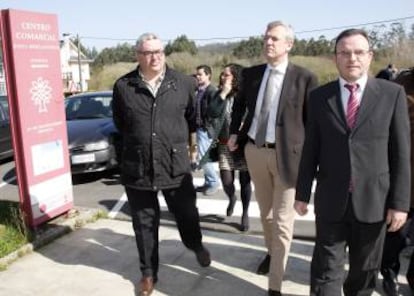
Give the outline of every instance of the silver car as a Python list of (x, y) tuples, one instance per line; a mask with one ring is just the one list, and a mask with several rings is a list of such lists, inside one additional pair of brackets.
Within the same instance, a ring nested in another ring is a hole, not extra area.
[(65, 108), (67, 125), (69, 152), (72, 174), (84, 173), (102, 171), (118, 167), (118, 162), (117, 153), (120, 146), (119, 134), (114, 125), (112, 117), (112, 91), (102, 91), (100, 92), (90, 92), (75, 95), (65, 98)]

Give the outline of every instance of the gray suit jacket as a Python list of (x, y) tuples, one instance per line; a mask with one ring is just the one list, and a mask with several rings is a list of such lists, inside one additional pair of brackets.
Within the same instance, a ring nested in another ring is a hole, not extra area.
[[(275, 132), (277, 161), (278, 170), (281, 176), (282, 181), (289, 187), (294, 187), (296, 183), (298, 168), (304, 140), (306, 113), (306, 101), (311, 90), (317, 86), (317, 79), (315, 75), (306, 69), (289, 62), (284, 79), (278, 109)], [(266, 64), (245, 68), (242, 74), (242, 86), (234, 102), (230, 130), (230, 134), (238, 134), (238, 145), (243, 147), (247, 140), (247, 134), (249, 130), (254, 116), (257, 98), (263, 76), (266, 68)], [(244, 120), (241, 130), (240, 128), (243, 118)]]
[[(402, 87), (394, 83), (380, 79), (369, 78), (361, 102), (354, 129), (350, 130), (347, 125), (340, 97), (339, 81), (331, 82), (314, 90), (310, 95), (308, 113), (308, 123), (306, 129), (306, 137), (301, 160), (296, 191), (296, 200), (309, 202), (312, 183), (316, 176), (317, 186), (315, 194), (315, 213), (317, 217), (326, 221), (341, 221), (347, 207), (348, 202), (352, 202), (353, 208), (357, 219), (362, 222), (372, 223), (383, 221), (387, 208), (408, 211), (409, 207), (410, 183), (410, 131), (405, 91)], [(353, 187), (352, 199), (349, 194), (349, 185), (351, 174)]]

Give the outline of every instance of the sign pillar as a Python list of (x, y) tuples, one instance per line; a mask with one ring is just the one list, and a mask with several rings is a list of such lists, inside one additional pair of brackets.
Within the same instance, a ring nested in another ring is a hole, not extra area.
[(68, 148), (60, 58), (60, 49), (58, 28), (56, 15), (8, 9), (0, 11), (0, 28), (2, 40), (4, 64), (9, 101), (15, 158), (16, 173), (18, 179), (21, 207), (25, 215), (25, 220), (29, 226), (34, 227), (69, 210), (73, 207), (73, 195)]

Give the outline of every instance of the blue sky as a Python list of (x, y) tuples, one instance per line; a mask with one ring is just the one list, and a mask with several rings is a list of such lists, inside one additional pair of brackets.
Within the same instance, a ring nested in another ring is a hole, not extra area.
[[(214, 42), (236, 41), (238, 37), (246, 38), (263, 34), (266, 24), (274, 20), (282, 20), (291, 24), (296, 32), (298, 38), (318, 37), (323, 34), (328, 38), (334, 38), (342, 29), (317, 31), (323, 29), (349, 26), (409, 17), (412, 17), (402, 22), (408, 32), (414, 20), (414, 0), (356, 0), (338, 1), (314, 0), (310, 1), (302, 0), (279, 1), (275, 0), (214, 0), (200, 1), (178, 0), (174, 1), (150, 0), (143, 1), (131, 0), (106, 1), (102, 0), (68, 0), (64, 1), (52, 0), (0, 0), (1, 9), (16, 9), (57, 14), (59, 23), (59, 32), (64, 33), (80, 34), (82, 44), (88, 47), (95, 47), (99, 50), (105, 47), (111, 47), (124, 42), (134, 43), (138, 36), (145, 32), (155, 32), (165, 41), (173, 40), (178, 36), (185, 34), (189, 39), (193, 39), (199, 44)], [(369, 29), (373, 26), (364, 26)], [(309, 33), (304, 31), (315, 31)]]

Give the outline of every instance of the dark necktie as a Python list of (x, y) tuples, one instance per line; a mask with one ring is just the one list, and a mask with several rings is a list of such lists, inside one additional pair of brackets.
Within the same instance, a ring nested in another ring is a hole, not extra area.
[(359, 104), (356, 95), (357, 89), (358, 91), (359, 85), (357, 84), (347, 84), (343, 85), (350, 91), (350, 93), (347, 105), (347, 111), (346, 116), (348, 127), (351, 129), (353, 129), (355, 125), (356, 120), (359, 107)]
[(256, 146), (260, 148), (265, 144), (266, 140), (267, 125), (268, 123), (271, 100), (276, 91), (276, 87), (277, 85), (276, 81), (277, 77), (277, 70), (271, 69), (268, 77), (262, 103), (257, 125), (255, 141)]

